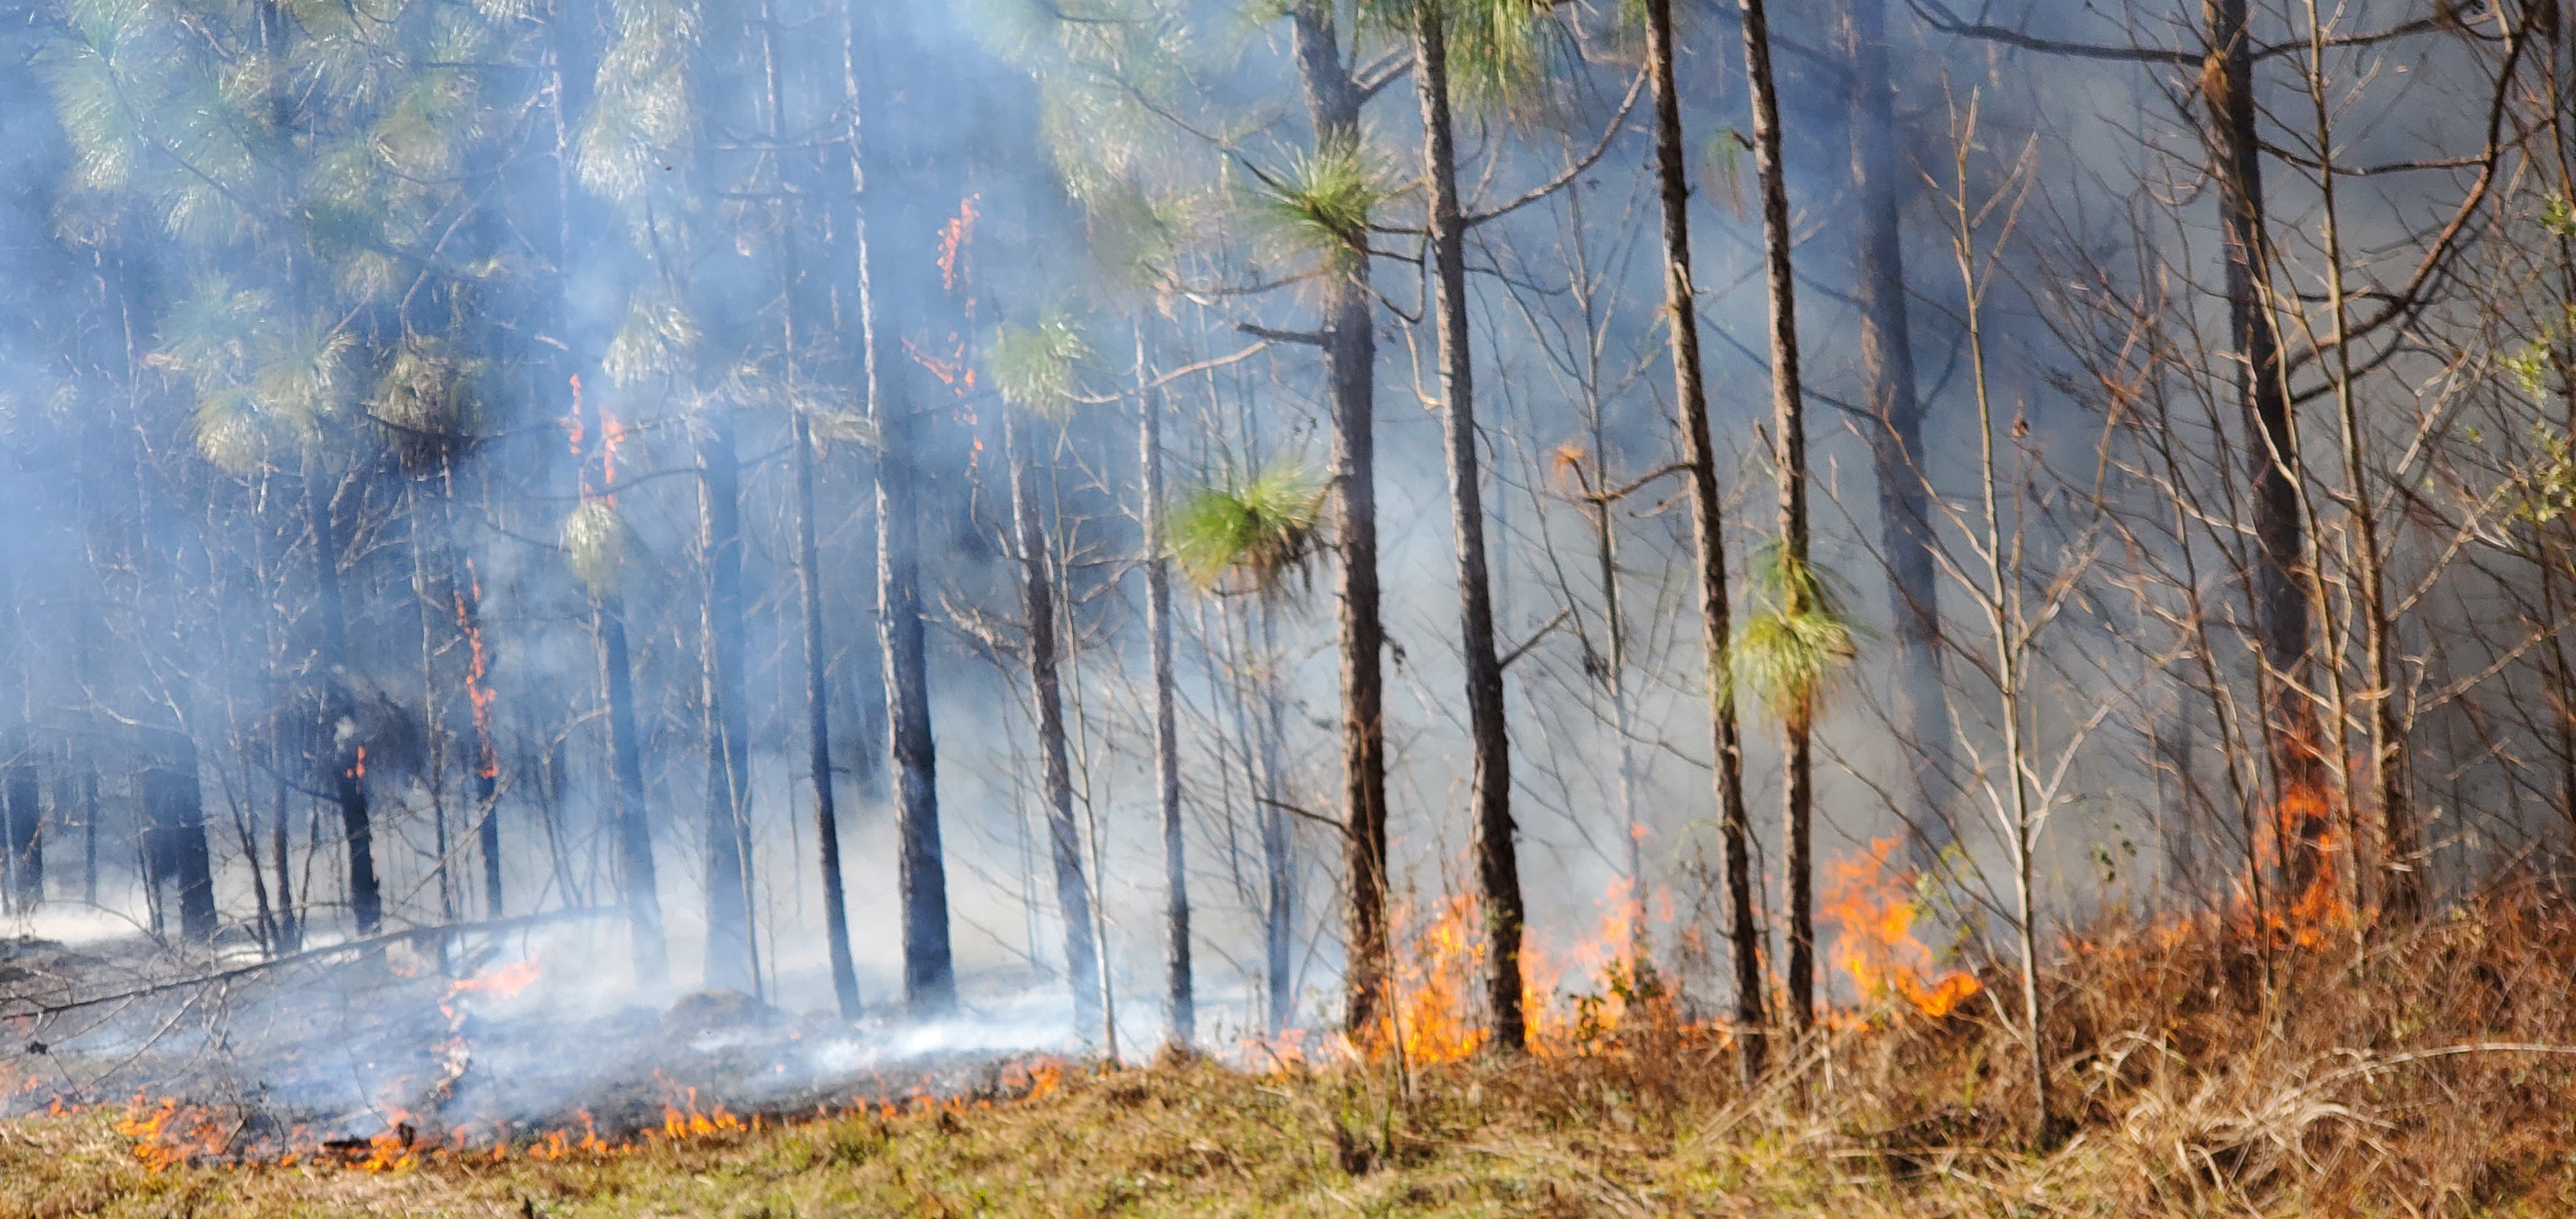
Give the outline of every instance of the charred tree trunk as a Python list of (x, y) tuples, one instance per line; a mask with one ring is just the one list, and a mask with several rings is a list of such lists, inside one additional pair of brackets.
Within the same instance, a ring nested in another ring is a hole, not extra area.
[(704, 839), (708, 926), (704, 984), (710, 989), (733, 989), (757, 996), (761, 987), (752, 903), (750, 814), (749, 735), (744, 678), (745, 633), (741, 570), (743, 549), (739, 518), (739, 469), (732, 418), (720, 408), (708, 414), (699, 448), (700, 504), (699, 537), (705, 584), (701, 638), (708, 749), (707, 808)]
[[(878, 437), (875, 489), (878, 626), (899, 842), (898, 874), (907, 1006), (917, 1015), (939, 1014), (954, 1008), (956, 999), (936, 781), (936, 760), (927, 674), (926, 629), (921, 595), (914, 411), (900, 372), (881, 364), (874, 285), (886, 282), (868, 223), (895, 210), (864, 138), (863, 120), (877, 113), (881, 96), (861, 94), (857, 61), (860, 19), (855, 6), (848, 12), (844, 62), (850, 124), (846, 134), (858, 205), (851, 230), (858, 294), (859, 356), (866, 384), (868, 416)], [(863, 45), (879, 49), (884, 40), (871, 37)]]
[[(1349, 250), (1338, 252), (1321, 284), (1321, 340), (1327, 358), (1333, 433), (1333, 476), (1337, 508), (1339, 645), (1342, 698), (1343, 817), (1348, 897), (1345, 1029), (1356, 1037), (1370, 1032), (1379, 1020), (1391, 963), (1387, 902), (1387, 816), (1384, 745), (1381, 601), (1374, 477), (1373, 403), (1375, 346), (1364, 235), (1358, 235)], [(1321, 0), (1300, 0), (1290, 12), (1300, 77), (1317, 149), (1360, 140), (1360, 110), (1365, 98), (1340, 54), (1331, 5)]]
[[(278, 951), (282, 954), (300, 951), (303, 946), (303, 917), (295, 903), (291, 870), (288, 798), (290, 787), (282, 781), (275, 786), (270, 831), (277, 918)], [(86, 840), (85, 882), (91, 894), (89, 901), (95, 906), (96, 774), (86, 776), (85, 809), (90, 825)]]
[(1004, 454), (1010, 470), (1013, 525), (1022, 571), (1022, 606), (1026, 621), (1028, 657), (1040, 747), (1042, 779), (1056, 892), (1064, 925), (1064, 951), (1078, 1027), (1088, 1030), (1099, 1018), (1099, 964), (1092, 920), (1092, 899), (1084, 872), (1062, 708), (1060, 644), (1052, 557), (1039, 506), (1033, 459), (1027, 450), (1026, 430), (1013, 409), (1003, 408)]
[(2247, 414), (2253, 525), (2257, 548), (2248, 588), (2261, 656), (2265, 737), (2275, 779), (2274, 832), (2281, 837), (2284, 901), (2295, 901), (2319, 875), (2322, 847), (2330, 825), (2327, 770), (2317, 713), (2307, 691), (2313, 648), (2310, 600), (2303, 582), (2306, 534), (2298, 481), (2301, 469), (2294, 424), (2282, 377), (2276, 320), (2268, 301), (2269, 248), (2263, 196), (2247, 0), (2205, 0), (2210, 47), (2200, 83), (2210, 114), (2236, 387)]
[[(81, 776), (80, 793), (83, 840), (82, 890), (84, 906), (95, 909), (98, 905), (98, 822), (100, 807), (98, 792), (98, 776), (95, 770), (85, 770)], [(281, 911), (291, 909), (285, 902), (285, 892), (281, 889)]]
[(879, 549), (877, 571), (880, 644), (888, 703), (889, 751), (895, 774), (899, 901), (902, 911), (907, 1005), (919, 1014), (938, 1014), (954, 1007), (955, 991), (936, 781), (936, 757), (928, 692), (926, 630), (920, 586), (917, 521), (912, 515), (909, 405), (872, 396), (872, 410), (887, 444), (879, 459), (876, 492)]
[(499, 754), (491, 717), (492, 690), (488, 668), (490, 659), (482, 631), (480, 578), (457, 538), (454, 505), (458, 493), (453, 458), (442, 464), (440, 495), (442, 536), (447, 550), (451, 606), (461, 641), (466, 648), (463, 690), (473, 734), (473, 788), (477, 847), (480, 858), (487, 918), (500, 919), (505, 914), (500, 827), (497, 814)]
[(628, 911), (634, 968), (639, 986), (650, 990), (664, 984), (668, 975), (668, 945), (663, 923), (641, 757), (642, 745), (634, 708), (633, 679), (621, 597), (605, 593), (593, 599), (594, 622), (600, 645), (616, 789), (615, 828), (625, 903)]
[(213, 938), (216, 922), (211, 862), (195, 754), (192, 746), (175, 765), (156, 767), (143, 772), (141, 786), (147, 824), (146, 852), (156, 889), (165, 883), (175, 887), (182, 937), (201, 944)]
[(332, 493), (325, 483), (319, 457), (309, 457), (304, 480), (304, 505), (313, 541), (325, 720), (319, 731), (330, 766), (335, 802), (339, 810), (348, 863), (347, 897), (358, 937), (374, 936), (381, 924), (382, 900), (372, 849), (372, 827), (365, 781), (365, 750), (348, 686), (347, 621), (340, 574), (340, 546), (333, 516)]
[(1444, 411), (1444, 444), (1458, 571), (1460, 624), (1473, 759), (1473, 845), (1486, 943), (1486, 1001), (1494, 1023), (1494, 1045), (1506, 1054), (1526, 1051), (1520, 954), (1525, 914), (1516, 858), (1503, 672), (1495, 639), (1474, 407), (1464, 244), (1465, 223), (1459, 201), (1444, 19), (1437, 4), (1418, 8), (1413, 34), (1416, 80), (1425, 130), (1425, 159), (1431, 194), (1429, 237), (1435, 265), (1437, 332)]
[(1689, 240), (1687, 163), (1675, 80), (1671, 0), (1647, 0), (1648, 53), (1656, 113), (1656, 158), (1662, 209), (1666, 287), (1680, 423), (1690, 482), (1707, 691), (1713, 740), (1714, 776), (1729, 910), (1736, 1021), (1744, 1050), (1741, 1061), (1747, 1079), (1762, 1071), (1765, 1046), (1759, 1032), (1766, 1022), (1760, 931), (1752, 896), (1749, 815), (1744, 796), (1741, 739), (1732, 690), (1731, 629), (1722, 504), (1698, 343), (1693, 272)]
[[(1784, 612), (1799, 613), (1811, 608), (1797, 602), (1809, 556), (1803, 405), (1792, 271), (1790, 218), (1782, 159), (1779, 111), (1770, 53), (1765, 0), (1744, 0), (1743, 36), (1754, 109), (1754, 142), (1763, 218), (1774, 420), (1775, 468), (1778, 476), (1781, 561), (1790, 578), (1783, 580)], [(1814, 948), (1811, 851), (1812, 773), (1808, 708), (1793, 708), (1783, 719), (1783, 811), (1787, 880), (1786, 989), (1792, 1026), (1803, 1036), (1814, 1024)]]
[[(796, 279), (800, 263), (796, 215), (781, 165), (775, 230), (781, 235), (779, 259), (783, 350), (790, 393), (792, 466), (795, 489), (797, 566), (806, 670), (809, 771), (815, 794), (815, 825), (826, 922), (827, 947), (838, 1010), (845, 1019), (855, 1019), (862, 1013), (848, 936), (832, 758), (827, 670), (829, 658), (824, 630), (811, 427), (795, 403), (803, 336)], [(780, 142), (785, 101), (778, 52), (779, 35), (774, 10), (765, 2), (758, 11), (767, 101), (764, 122), (771, 143)]]
[(39, 770), (33, 763), (18, 762), (8, 766), (0, 787), (5, 787), (6, 840), (9, 908), (21, 917), (35, 912), (43, 902), (42, 809)]
[[(1258, 686), (1261, 701), (1257, 719), (1258, 766), (1251, 762), (1253, 743), (1247, 741), (1247, 779), (1259, 792), (1264, 874), (1264, 938), (1268, 1028), (1274, 1036), (1286, 1032), (1294, 1018), (1296, 990), (1294, 956), (1296, 885), (1293, 824), (1287, 810), (1286, 765), (1281, 749), (1286, 713), (1273, 658), (1278, 654), (1269, 606), (1256, 608), (1262, 632)], [(1252, 621), (1246, 618), (1247, 636)]]
[[(668, 944), (662, 914), (642, 758), (643, 747), (635, 707), (632, 666), (622, 597), (612, 586), (594, 587), (591, 602), (594, 633), (599, 647), (610, 756), (615, 785), (612, 823), (623, 900), (628, 912), (633, 967), (639, 988), (657, 989), (668, 980)], [(568, 379), (577, 434), (585, 439), (576, 480), (580, 496), (588, 501), (595, 493), (587, 478), (591, 461), (599, 459), (604, 482), (610, 477), (604, 452), (608, 422), (603, 411), (595, 417), (585, 409), (578, 375)]]
[(1846, 53), (1853, 80), (1847, 103), (1852, 178), (1857, 212), (1855, 286), (1866, 421), (1876, 474), (1881, 546), (1888, 567), (1895, 640), (1894, 727), (1903, 735), (1897, 745), (1912, 770), (1898, 793), (1909, 829), (1908, 852), (1917, 871), (1931, 871), (1956, 836), (1947, 805), (1958, 791), (1952, 726), (1944, 699), (1935, 537), (1907, 306), (1901, 227), (1902, 168), (1896, 150), (1884, 0), (1847, 0)]
[(861, 1009), (848, 928), (831, 749), (826, 640), (823, 621), (820, 561), (815, 519), (816, 507), (809, 423), (801, 413), (793, 417), (791, 441), (796, 487), (798, 565), (806, 666), (810, 779), (815, 791), (815, 820), (829, 958), (838, 1010), (845, 1019), (858, 1019)]
[[(1191, 953), (1191, 908), (1187, 885), (1185, 829), (1181, 793), (1170, 575), (1164, 540), (1165, 489), (1161, 437), (1161, 392), (1148, 389), (1140, 400), (1139, 447), (1142, 525), (1151, 675), (1153, 685), (1156, 789), (1166, 876), (1166, 973), (1170, 1042), (1185, 1047), (1195, 1042), (1195, 997)], [(1146, 375), (1141, 336), (1137, 375)]]

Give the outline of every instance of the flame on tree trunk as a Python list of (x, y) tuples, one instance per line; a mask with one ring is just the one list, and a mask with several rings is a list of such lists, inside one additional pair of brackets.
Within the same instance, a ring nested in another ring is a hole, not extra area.
[[(642, 742), (634, 707), (633, 676), (622, 597), (611, 587), (593, 588), (592, 617), (599, 648), (616, 796), (615, 827), (617, 855), (630, 927), (632, 962), (639, 986), (649, 990), (661, 986), (668, 977), (668, 946), (662, 918), (642, 762)], [(596, 429), (588, 428), (579, 376), (570, 377), (572, 448), (580, 461), (579, 492), (581, 499), (614, 505), (615, 446), (623, 430), (602, 411)], [(596, 455), (601, 480), (596, 490), (589, 482), (590, 460)], [(593, 434), (598, 437), (596, 451), (584, 446)]]
[[(2306, 535), (2298, 482), (2303, 468), (2282, 372), (2277, 329), (2264, 284), (2270, 267), (2246, 0), (2205, 0), (2208, 50), (2199, 84), (2209, 112), (2225, 264), (2224, 282), (2237, 393), (2247, 414), (2255, 553), (2248, 588), (2260, 651), (2264, 733), (2283, 819), (2282, 889), (2303, 892), (2317, 876), (2332, 815), (2323, 797), (2328, 781), (2320, 724), (2307, 687), (2313, 648), (2309, 593), (2304, 586)], [(2319, 799), (2292, 798), (2295, 793), (2315, 793)]]
[(1444, 407), (1444, 453), (1452, 509), (1463, 656), (1473, 759), (1474, 853), (1486, 945), (1486, 998), (1497, 1048), (1509, 1054), (1527, 1050), (1520, 957), (1525, 917), (1514, 839), (1505, 681), (1496, 643), (1482, 504), (1464, 256), (1464, 221), (1459, 198), (1444, 19), (1437, 3), (1424, 3), (1417, 8), (1413, 32), (1414, 72), (1423, 115), (1426, 171), (1430, 184), (1429, 241), (1435, 267), (1439, 375)]
[(364, 776), (364, 746), (344, 682), (348, 671), (347, 627), (340, 572), (340, 550), (330, 491), (326, 488), (320, 458), (308, 456), (303, 488), (304, 504), (312, 537), (317, 591), (316, 608), (321, 634), (318, 658), (324, 695), (320, 736), (330, 756), (334, 798), (340, 811), (347, 856), (348, 899), (357, 935), (372, 936), (381, 924), (382, 902), (372, 849), (372, 826)]

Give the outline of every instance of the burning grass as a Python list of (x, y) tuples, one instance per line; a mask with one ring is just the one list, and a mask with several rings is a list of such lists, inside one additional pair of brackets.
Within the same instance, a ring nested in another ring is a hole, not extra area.
[(2243, 919), (2097, 920), (2049, 975), (2048, 1053), (2074, 1133), (2047, 1149), (2028, 1141), (2018, 1036), (1993, 1013), (2018, 1009), (2005, 974), (1934, 1016), (1895, 989), (1790, 1054), (1770, 1082), (1747, 1092), (1722, 1037), (1683, 1018), (1682, 1003), (1639, 1003), (1524, 1060), (1287, 1062), (1258, 1070), (1172, 1057), (1145, 1069), (1039, 1068), (981, 1096), (910, 1100), (818, 1115), (738, 1117), (674, 1090), (663, 1128), (616, 1140), (577, 1126), (495, 1149), (420, 1148), (375, 1172), (330, 1158), (219, 1167), (180, 1156), (138, 1156), (143, 1141), (202, 1147), (224, 1128), (177, 1105), (65, 1113), (0, 1127), (0, 1216), (341, 1213), (444, 1215), (1503, 1214), (1564, 1215), (2546, 1215), (2576, 1210), (2576, 1017), (2576, 913), (2558, 886), (2529, 881), (2405, 934), (2253, 935)]

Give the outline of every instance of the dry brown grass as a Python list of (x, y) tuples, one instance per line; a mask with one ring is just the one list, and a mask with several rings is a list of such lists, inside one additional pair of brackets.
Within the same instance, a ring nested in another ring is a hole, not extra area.
[(2333, 929), (2309, 946), (2264, 945), (2215, 924), (2157, 929), (2104, 920), (2050, 977), (2050, 1049), (2072, 1132), (2047, 1148), (2032, 1143), (2018, 1041), (1982, 1000), (1938, 1021), (1909, 1013), (1856, 1022), (1784, 1056), (1792, 1065), (1751, 1093), (1737, 1085), (1731, 1052), (1679, 1021), (1634, 1021), (1581, 1055), (1400, 1070), (1395, 1064), (1255, 1074), (1189, 1059), (1128, 1071), (1068, 1073), (1062, 1088), (1026, 1101), (859, 1115), (558, 1160), (434, 1161), (401, 1173), (201, 1166), (148, 1171), (100, 1114), (0, 1126), (0, 1215), (1201, 1215), (2555, 1215), (2576, 1213), (2576, 1015), (2576, 912), (2554, 888), (2525, 882), (2406, 933)]

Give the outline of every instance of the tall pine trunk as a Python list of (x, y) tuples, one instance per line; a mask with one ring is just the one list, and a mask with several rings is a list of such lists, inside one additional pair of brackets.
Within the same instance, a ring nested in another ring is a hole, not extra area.
[(828, 656), (822, 609), (822, 594), (810, 428), (803, 413), (793, 416), (791, 439), (797, 500), (798, 568), (805, 656), (810, 779), (815, 791), (815, 821), (826, 924), (827, 947), (838, 1009), (845, 1019), (857, 1019), (861, 1009), (849, 934), (833, 773), (826, 675)]
[(32, 762), (12, 762), (0, 778), (0, 797), (5, 797), (8, 909), (21, 917), (35, 913), (43, 901), (42, 809), (39, 770)]
[(668, 945), (662, 915), (642, 761), (642, 743), (634, 706), (633, 677), (622, 596), (604, 592), (593, 599), (593, 617), (600, 648), (616, 794), (614, 830), (632, 943), (633, 966), (639, 987), (651, 989), (662, 985), (668, 978)]
[(1646, 0), (1649, 60), (1656, 114), (1656, 159), (1662, 210), (1666, 288), (1680, 424), (1689, 472), (1707, 694), (1713, 742), (1714, 781), (1727, 891), (1736, 1023), (1744, 1051), (1741, 1060), (1747, 1079), (1762, 1072), (1765, 1044), (1759, 1032), (1766, 1021), (1760, 930), (1752, 896), (1749, 816), (1744, 794), (1741, 738), (1732, 686), (1731, 631), (1723, 514), (1698, 341), (1693, 273), (1689, 239), (1687, 162), (1675, 80), (1671, 0)]
[[(1287, 809), (1286, 764), (1282, 749), (1287, 714), (1274, 659), (1278, 654), (1270, 606), (1255, 607), (1261, 630), (1257, 741), (1258, 767), (1247, 761), (1247, 780), (1258, 791), (1264, 872), (1263, 911), (1268, 1030), (1274, 1035), (1284, 1034), (1293, 1022), (1296, 993), (1294, 951), (1296, 884), (1293, 822)], [(1252, 620), (1248, 614), (1245, 623), (1248, 638)], [(1248, 756), (1256, 743), (1246, 742)]]
[[(838, 1010), (844, 1019), (856, 1019), (862, 1011), (848, 933), (831, 745), (827, 672), (829, 654), (823, 621), (822, 582), (817, 531), (813, 441), (809, 421), (796, 400), (802, 332), (796, 276), (801, 265), (797, 227), (800, 218), (792, 209), (782, 161), (777, 220), (783, 341), (789, 392), (791, 458), (795, 488), (797, 568), (805, 660), (809, 777), (815, 792), (815, 827), (826, 924), (827, 949)], [(760, 8), (760, 30), (767, 95), (765, 126), (770, 142), (779, 143), (785, 102), (778, 52), (778, 30), (774, 10), (765, 2)]]
[(2313, 648), (2310, 600), (2303, 579), (2307, 535), (2298, 485), (2301, 468), (2293, 419), (2282, 378), (2276, 320), (2267, 298), (2269, 261), (2247, 0), (2205, 0), (2210, 51), (2200, 81), (2210, 115), (2236, 388), (2248, 416), (2253, 528), (2257, 545), (2248, 587), (2261, 654), (2265, 739), (2275, 778), (2274, 832), (2281, 837), (2284, 901), (2294, 901), (2317, 878), (2329, 825), (2328, 780), (2317, 713), (2306, 692)]
[[(884, 367), (881, 357), (876, 302), (878, 287), (893, 281), (883, 273), (881, 244), (870, 239), (871, 220), (892, 220), (900, 212), (866, 142), (863, 121), (879, 112), (882, 94), (861, 95), (856, 57), (861, 25), (853, 0), (843, 50), (850, 125), (846, 134), (858, 205), (853, 221), (861, 363), (867, 387), (867, 411), (878, 441), (875, 489), (878, 626), (895, 794), (899, 884), (907, 1007), (919, 1015), (950, 1011), (956, 1002), (936, 781), (936, 760), (927, 678), (926, 631), (921, 593), (914, 406), (902, 387), (903, 371)], [(864, 44), (884, 54), (881, 38), (869, 37)]]
[[(1139, 402), (1139, 444), (1141, 511), (1154, 720), (1156, 795), (1165, 856), (1166, 890), (1166, 973), (1169, 1042), (1186, 1047), (1195, 1041), (1195, 1000), (1191, 953), (1191, 912), (1186, 869), (1187, 860), (1179, 768), (1174, 648), (1169, 564), (1165, 552), (1165, 487), (1160, 430), (1163, 404), (1160, 390), (1146, 389)], [(1138, 377), (1146, 376), (1142, 338), (1139, 334)]]
[(1078, 1026), (1088, 1033), (1100, 1016), (1100, 970), (1092, 918), (1092, 899), (1084, 872), (1062, 705), (1061, 656), (1054, 571), (1026, 429), (1015, 409), (1003, 408), (1004, 455), (1009, 467), (1013, 524), (1022, 572), (1022, 604), (1027, 634), (1027, 654), (1039, 739), (1043, 792), (1056, 894), (1064, 924), (1065, 960)]
[(707, 804), (704, 847), (708, 929), (703, 983), (710, 989), (733, 989), (759, 995), (760, 975), (752, 902), (751, 815), (748, 718), (744, 680), (745, 642), (741, 572), (743, 549), (739, 517), (739, 470), (733, 420), (721, 407), (707, 415), (698, 449), (700, 492), (699, 541), (705, 581), (701, 638), (708, 755)]
[[(1380, 614), (1373, 419), (1375, 342), (1365, 249), (1353, 249), (1340, 256), (1319, 285), (1322, 342), (1328, 362), (1337, 543), (1341, 562), (1337, 577), (1347, 914), (1345, 1030), (1365, 1035), (1379, 1021), (1390, 969), (1382, 655), (1386, 642)], [(1330, 3), (1302, 0), (1290, 11), (1298, 70), (1317, 149), (1359, 142), (1362, 95), (1340, 53)]]
[(347, 897), (358, 937), (375, 935), (381, 924), (382, 901), (372, 848), (372, 827), (365, 781), (364, 745), (360, 741), (351, 694), (346, 685), (348, 658), (347, 625), (340, 570), (340, 547), (321, 457), (309, 455), (303, 484), (304, 504), (313, 543), (317, 594), (315, 608), (321, 634), (319, 649), (324, 722), (319, 726), (330, 762), (335, 802), (340, 812), (347, 857)]
[(1947, 804), (1956, 793), (1954, 731), (1945, 701), (1935, 538), (1906, 296), (1901, 225), (1904, 172), (1896, 150), (1884, 0), (1847, 0), (1846, 51), (1852, 82), (1846, 102), (1857, 227), (1854, 283), (1865, 418), (1876, 474), (1881, 547), (1888, 569), (1895, 651), (1894, 714), (1898, 752), (1910, 771), (1896, 793), (1907, 821), (1909, 854), (1917, 870), (1932, 871), (1956, 836)]
[(455, 456), (451, 453), (440, 456), (439, 485), (435, 490), (438, 570), (431, 574), (444, 585), (447, 612), (452, 615), (456, 644), (463, 649), (461, 685), (449, 688), (443, 701), (471, 724), (474, 825), (487, 917), (503, 917), (502, 857), (497, 813), (499, 756), (491, 719), (490, 658), (482, 633), (481, 588), (472, 562), (458, 539), (455, 506), (458, 494)]
[(185, 736), (166, 733), (176, 755), (170, 764), (152, 766), (141, 775), (140, 790), (147, 829), (145, 849), (156, 894), (163, 883), (175, 887), (183, 938), (199, 944), (211, 941), (217, 924), (209, 843), (206, 828), (195, 744)]
[[(1792, 271), (1792, 235), (1782, 159), (1779, 109), (1771, 60), (1765, 0), (1743, 0), (1743, 36), (1754, 109), (1754, 150), (1760, 183), (1767, 289), (1776, 471), (1778, 477), (1783, 613), (1796, 614), (1815, 609), (1801, 602), (1809, 550), (1803, 405)], [(1783, 806), (1787, 885), (1786, 983), (1789, 1011), (1795, 1030), (1803, 1036), (1814, 1024), (1814, 948), (1812, 878), (1812, 810), (1811, 707), (1798, 706), (1783, 715)]]
[(1481, 490), (1464, 258), (1464, 219), (1459, 200), (1444, 18), (1437, 2), (1418, 7), (1413, 31), (1414, 69), (1426, 137), (1425, 160), (1431, 195), (1429, 235), (1435, 266), (1439, 376), (1444, 402), (1444, 454), (1452, 509), (1462, 646), (1473, 760), (1473, 847), (1486, 944), (1486, 1000), (1493, 1020), (1494, 1046), (1509, 1054), (1526, 1050), (1520, 953), (1525, 914), (1515, 851), (1504, 677), (1495, 638)]

